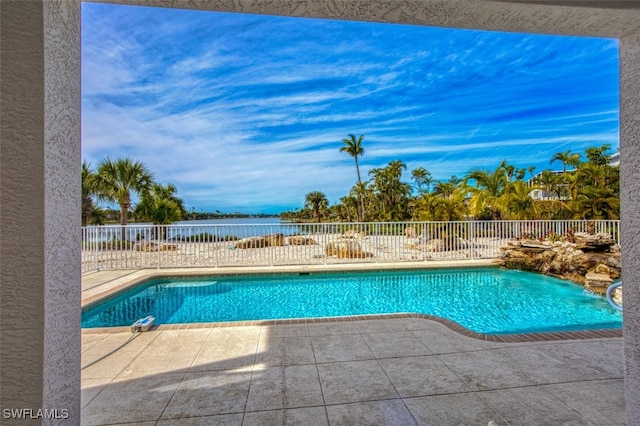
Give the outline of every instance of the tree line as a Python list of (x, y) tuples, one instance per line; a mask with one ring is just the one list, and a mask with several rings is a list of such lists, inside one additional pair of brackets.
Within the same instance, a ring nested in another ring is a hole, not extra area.
[[(403, 181), (403, 174), (408, 168), (402, 160), (393, 160), (385, 167), (371, 169), (368, 180), (362, 181), (358, 160), (365, 152), (363, 145), (364, 136), (351, 134), (341, 142), (340, 150), (354, 158), (357, 179), (347, 195), (340, 198), (338, 203), (330, 205), (326, 196), (322, 191), (313, 191), (306, 194), (303, 209), (281, 213), (281, 219), (297, 221), (411, 221), (452, 221), (468, 219), (485, 220), (504, 220), (619, 219), (620, 201), (619, 168), (610, 165), (610, 144), (587, 148), (583, 154), (567, 151), (555, 153), (549, 163), (562, 162), (562, 172), (554, 172), (548, 169), (534, 175), (535, 167), (517, 168), (504, 160), (494, 169), (473, 168), (463, 177), (451, 176), (449, 180), (436, 181), (425, 167), (418, 167), (410, 172), (411, 182)], [(538, 190), (539, 197), (531, 197)]]
[[(196, 212), (193, 207), (190, 212), (185, 210), (183, 200), (177, 196), (177, 188), (172, 184), (163, 185), (155, 182), (153, 173), (141, 162), (126, 158), (106, 158), (98, 164), (95, 171), (88, 162), (82, 162), (82, 226), (93, 225), (103, 225), (108, 222), (120, 221), (123, 225), (132, 220), (140, 222), (150, 222), (163, 225), (170, 224), (182, 220), (197, 220), (258, 217), (262, 218), (278, 216), (269, 214), (245, 214), (237, 212), (225, 213), (218, 210), (214, 212)], [(115, 203), (119, 206), (119, 210), (100, 207), (100, 201), (105, 201)], [(134, 208), (132, 204), (132, 196), (136, 196), (140, 199)]]
[[(103, 209), (98, 206), (99, 201), (106, 201), (116, 203), (120, 209), (120, 225), (126, 225), (131, 214), (138, 221), (147, 221), (156, 224), (168, 224), (184, 219), (186, 213), (182, 199), (177, 196), (177, 188), (172, 184), (164, 185), (155, 181), (153, 173), (141, 162), (126, 158), (111, 159), (107, 157), (98, 164), (94, 171), (88, 162), (82, 162), (81, 194), (82, 200), (82, 226), (89, 224), (103, 224), (112, 217), (109, 209)], [(132, 196), (137, 196), (139, 200), (134, 209), (132, 203)]]

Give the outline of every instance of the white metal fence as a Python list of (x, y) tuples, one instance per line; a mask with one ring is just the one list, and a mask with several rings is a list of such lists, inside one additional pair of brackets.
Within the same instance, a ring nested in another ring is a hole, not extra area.
[(100, 270), (162, 268), (241, 266), (271, 266), (276, 265), (419, 261), (494, 258), (499, 256), (501, 247), (511, 238), (543, 238), (550, 235), (562, 236), (574, 232), (598, 232), (610, 234), (619, 244), (619, 221), (593, 221), (570, 220), (566, 221), (470, 221), (448, 222), (360, 223), (339, 223), (303, 224), (285, 223), (240, 225), (222, 224), (171, 225), (165, 226), (143, 225), (83, 227), (82, 232), (82, 273)]

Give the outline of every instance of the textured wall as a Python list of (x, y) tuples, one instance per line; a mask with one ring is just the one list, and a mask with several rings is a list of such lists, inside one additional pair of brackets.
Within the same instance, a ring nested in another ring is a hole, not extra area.
[[(569, 7), (576, 4), (574, 0), (548, 1), (559, 6), (542, 5), (538, 0), (520, 3), (503, 0), (354, 0), (209, 0), (88, 0), (93, 1), (164, 7), (295, 16), (412, 24), (458, 28), (479, 29), (550, 34), (563, 34), (611, 37), (619, 37), (640, 28), (638, 13), (630, 13), (628, 9), (632, 7), (640, 8), (640, 3), (617, 3), (618, 8), (605, 9), (611, 0), (581, 2), (592, 7)], [(626, 5), (628, 10), (620, 9), (621, 5)]]
[(44, 117), (45, 207), (44, 256), (45, 280), (44, 284), (45, 304), (44, 376), (43, 393), (43, 408), (56, 409), (67, 409), (69, 417), (77, 422), (80, 418), (80, 356), (81, 352), (80, 317), (81, 293), (80, 288), (81, 274), (79, 261), (81, 244), (79, 225), (81, 221), (80, 190), (80, 62), (80, 2), (72, 0), (48, 0), (44, 3), (45, 35), (45, 106)]
[(0, 75), (0, 305), (0, 408), (40, 408), (42, 403), (42, 364), (44, 325), (44, 296), (43, 292), (44, 270), (42, 261), (44, 250), (44, 162), (43, 158), (44, 59), (42, 3), (34, 2), (3, 1), (0, 7)]
[(640, 136), (640, 31), (634, 35), (623, 38), (620, 42), (621, 129), (621, 173), (622, 195), (621, 201), (622, 219), (621, 226), (622, 264), (624, 312), (625, 396), (628, 424), (633, 425), (640, 425), (640, 272), (640, 210)]
[(80, 201), (80, 3), (75, 1), (57, 0), (53, 1), (3, 1), (0, 6), (1, 42), (1, 63), (0, 204), (0, 328), (0, 408), (27, 409), (51, 408), (66, 409), (75, 424), (80, 420), (80, 229)]

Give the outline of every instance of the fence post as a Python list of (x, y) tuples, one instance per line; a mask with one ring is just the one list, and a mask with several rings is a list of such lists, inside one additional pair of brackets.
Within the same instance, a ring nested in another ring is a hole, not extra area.
[(380, 224), (376, 223), (374, 225), (375, 240), (374, 245), (375, 250), (379, 253), (380, 251), (379, 235), (380, 231), (379, 225)]
[(476, 223), (477, 222), (473, 221), (470, 224), (470, 233), (469, 237), (470, 245), (470, 259), (473, 260), (475, 259), (475, 245), (473, 241), (473, 240), (475, 236), (475, 227)]
[(274, 229), (272, 225), (270, 225), (269, 228), (269, 235), (273, 235), (266, 241), (269, 241), (270, 251), (270, 266), (273, 267), (274, 265), (274, 256), (275, 258), (274, 251), (274, 247), (271, 243), (275, 237), (274, 234)]
[[(379, 245), (378, 240), (379, 242), (379, 233), (380, 231), (377, 224), (375, 224), (373, 230), (372, 230), (370, 226), (371, 225), (367, 226), (368, 233), (371, 238), (372, 233), (374, 236), (374, 243), (371, 249), (373, 253), (381, 251), (378, 249)], [(375, 263), (379, 263), (379, 255), (374, 255)]]
[(427, 241), (426, 226), (426, 222), (422, 222), (422, 231), (419, 237), (418, 241), (422, 244), (423, 254), (423, 259), (426, 263), (427, 259), (426, 250), (428, 239)]
[(325, 252), (324, 261), (323, 260), (324, 265), (327, 265), (327, 259), (328, 259), (326, 247), (328, 243), (327, 239), (327, 235), (324, 228), (324, 225), (313, 225), (311, 226), (316, 227), (322, 236), (322, 240), (324, 241)]
[(219, 255), (218, 251), (221, 249), (218, 247), (216, 247), (216, 244), (220, 242), (220, 237), (219, 228), (215, 226), (214, 225), (212, 236), (213, 234), (212, 241), (214, 249), (213, 251), (214, 255), (214, 263), (216, 268), (220, 267), (219, 266)]
[[(94, 256), (95, 262), (95, 267), (96, 271), (100, 271), (99, 260), (99, 255), (100, 245), (98, 239), (98, 235), (95, 235)], [(96, 234), (96, 233), (98, 229), (94, 227), (94, 234)]]

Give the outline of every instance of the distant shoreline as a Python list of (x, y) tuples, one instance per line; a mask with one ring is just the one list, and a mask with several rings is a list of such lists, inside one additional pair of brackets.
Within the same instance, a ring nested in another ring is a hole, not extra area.
[(181, 221), (203, 220), (234, 219), (254, 218), (258, 219), (265, 218), (279, 218), (281, 214), (250, 214), (232, 213), (228, 214), (210, 213), (197, 213), (188, 213), (186, 218)]
[[(184, 222), (189, 222), (207, 220), (219, 220), (242, 219), (279, 219), (281, 214), (227, 214), (205, 213), (196, 213), (195, 215), (191, 213), (181, 220), (172, 224), (176, 224)], [(150, 224), (150, 222), (144, 221), (138, 222), (133, 220), (129, 220), (128, 225), (145, 225)], [(110, 220), (104, 222), (104, 225), (120, 225), (119, 220)]]

